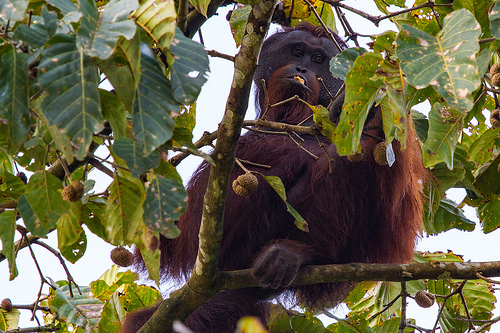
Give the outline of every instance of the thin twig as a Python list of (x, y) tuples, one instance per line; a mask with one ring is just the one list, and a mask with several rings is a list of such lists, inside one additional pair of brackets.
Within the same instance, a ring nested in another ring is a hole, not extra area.
[(378, 26), (381, 21), (416, 10), (424, 8), (429, 8), (443, 6), (451, 6), (454, 4), (435, 4), (434, 1), (429, 1), (421, 5), (394, 12), (383, 16), (375, 16), (367, 13), (345, 4), (340, 1), (342, 0), (322, 0), (325, 2), (335, 7), (341, 7), (354, 13), (370, 21)]
[(71, 286), (73, 283), (80, 295), (82, 294), (80, 289), (79, 286), (78, 286), (70, 273), (68, 268), (61, 254), (61, 253), (45, 243), (39, 240), (34, 240), (32, 243), (39, 245), (43, 247), (49, 251), (59, 259), (61, 265), (62, 265), (67, 277), (68, 284), (69, 288), (70, 296), (73, 297), (73, 294)]
[(400, 292), (401, 298), (401, 312), (399, 329), (401, 333), (404, 333), (404, 331), (406, 327), (406, 316), (407, 304), (406, 300), (407, 296), (406, 282), (404, 281), (402, 282), (401, 283), (401, 294)]
[(236, 57), (227, 54), (221, 53), (215, 50), (207, 50), (208, 55), (212, 57), (216, 57), (228, 60), (234, 62), (235, 58)]
[(476, 276), (480, 279), (484, 280), (486, 282), (493, 284), (500, 284), (500, 281), (491, 279), (486, 277), (485, 277), (479, 273), (476, 273)]
[(243, 162), (240, 162), (238, 158), (235, 158), (235, 161), (238, 166), (246, 173), (251, 173), (251, 171), (246, 168), (242, 163)]
[(301, 143), (296, 141), (289, 133), (288, 136), (297, 146), (308, 154), (316, 160), (320, 158), (319, 157), (308, 150), (304, 147), (303, 147)]
[(248, 164), (254, 166), (262, 168), (271, 169), (271, 167), (272, 166), (268, 165), (257, 163), (251, 161), (240, 159), (238, 159), (240, 162), (244, 164)]
[(340, 54), (341, 51), (342, 53), (342, 49), (338, 43), (335, 37), (331, 31), (325, 24), (322, 20), (320, 15), (319, 15), (314, 7), (308, 0), (304, 0), (305, 2), (308, 6), (310, 10), (315, 16), (320, 23), (329, 38), (335, 45)]
[(391, 301), (387, 304), (385, 305), (383, 309), (372, 316), (368, 319), (368, 322), (370, 322), (377, 317), (392, 307), (397, 300), (401, 297), (401, 294), (399, 294)]

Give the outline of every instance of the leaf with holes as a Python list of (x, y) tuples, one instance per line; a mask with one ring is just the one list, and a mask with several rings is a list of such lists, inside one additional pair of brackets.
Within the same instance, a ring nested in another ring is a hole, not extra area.
[(186, 208), (187, 194), (181, 182), (176, 179), (153, 174), (150, 181), (150, 185), (146, 193), (146, 200), (144, 204), (144, 213), (143, 217), (145, 225), (154, 231), (160, 232), (164, 236), (168, 238), (176, 238), (179, 234), (179, 230), (175, 223), (184, 212)]
[(86, 156), (88, 147), (92, 141), (92, 135), (102, 130), (104, 121), (101, 114), (99, 93), (97, 87), (99, 80), (97, 68), (93, 63), (91, 58), (76, 48), (75, 37), (63, 35), (57, 35), (48, 42), (47, 47), (42, 53), (42, 58), (39, 66), (40, 80), (40, 85), (45, 91), (46, 95), (42, 102), (42, 111), (50, 125), (56, 126), (60, 131), (65, 133), (78, 147), (75, 155), (80, 161)]
[(97, 332), (97, 327), (104, 304), (99, 300), (93, 297), (90, 287), (86, 286), (80, 286), (81, 294), (72, 286), (72, 292), (73, 296), (71, 296), (69, 285), (65, 285), (51, 290), (48, 300), (49, 308), (57, 314), (59, 319), (64, 321), (69, 324), (82, 327), (85, 332)]
[(83, 15), (77, 37), (77, 47), (83, 50), (84, 53), (92, 57), (97, 57), (101, 59), (106, 59), (112, 54), (119, 37), (123, 37), (128, 40), (134, 37), (136, 30), (136, 26), (134, 22), (128, 19), (129, 14), (139, 6), (137, 0), (112, 0), (105, 5), (102, 9), (98, 10), (96, 2), (92, 0), (80, 0), (80, 11)]
[(184, 36), (178, 27), (173, 41), (170, 50), (174, 57), (174, 61), (171, 67), (172, 87), (174, 94), (174, 98), (181, 104), (189, 105), (193, 103), (200, 92), (201, 88), (208, 78), (206, 76), (209, 70), (209, 65), (208, 56), (204, 48), (201, 44), (194, 41)]
[(346, 77), (346, 87), (345, 100), (339, 122), (332, 136), (333, 142), (337, 146), (337, 150), (340, 155), (348, 155), (361, 151), (360, 139), (365, 121), (376, 97), (383, 83), (382, 80), (373, 78), (378, 68), (378, 63), (382, 59), (379, 54), (371, 53), (367, 53), (357, 57)]
[(410, 84), (420, 89), (430, 85), (454, 108), (462, 114), (472, 109), (474, 103), (472, 94), (480, 85), (480, 78), (476, 61), (476, 54), (479, 50), (478, 38), (481, 32), (479, 24), (468, 10), (461, 9), (451, 13), (445, 17), (443, 29), (438, 33), (436, 37), (412, 27), (404, 25), (398, 36), (396, 53), (401, 62), (401, 68)]

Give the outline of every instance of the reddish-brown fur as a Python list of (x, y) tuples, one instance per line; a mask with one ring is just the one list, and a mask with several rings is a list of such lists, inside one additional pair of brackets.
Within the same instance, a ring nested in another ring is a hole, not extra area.
[[(315, 159), (287, 136), (250, 132), (241, 137), (236, 152), (237, 158), (271, 166), (269, 169), (246, 165), (253, 171), (280, 177), (286, 189), (288, 201), (309, 223), (309, 232), (303, 232), (294, 225), (294, 218), (288, 213), (282, 200), (260, 175), (258, 191), (247, 197), (239, 196), (229, 189), (225, 212), (224, 231), (219, 260), (219, 270), (231, 270), (248, 268), (274, 245), (298, 255), (297, 264), (323, 264), (356, 262), (379, 263), (405, 263), (413, 259), (415, 241), (421, 224), (422, 209), (421, 190), (426, 173), (421, 161), (420, 149), (415, 132), (410, 121), (406, 150), (401, 151), (398, 142), (393, 143), (396, 159), (392, 167), (377, 165), (372, 156), (373, 146), (379, 142), (369, 136), (363, 136), (362, 145), (365, 153), (362, 163), (352, 163), (337, 154), (335, 145), (322, 138), (327, 155), (314, 136), (302, 135), (301, 147), (320, 158)], [(331, 283), (273, 290), (253, 288), (220, 293), (198, 309), (184, 322), (196, 332), (233, 332), (236, 320), (244, 315), (255, 315), (265, 321), (268, 305), (260, 300), (275, 296), (286, 289), (300, 301), (312, 306), (333, 306), (342, 300), (353, 285), (349, 283)], [(198, 232), (201, 219), (203, 196), (208, 181), (209, 165), (204, 162), (191, 179), (187, 188), (189, 197), (187, 210), (178, 223), (182, 236), (173, 240), (162, 239), (162, 272), (166, 278), (180, 279), (188, 277), (195, 261), (198, 243)], [(295, 124), (307, 118), (312, 113), (308, 107), (298, 100), (269, 110), (267, 119)], [(281, 82), (280, 73), (273, 75), (268, 83), (270, 103), (274, 103), (290, 97), (290, 84)], [(368, 124), (379, 128), (368, 132), (372, 135), (383, 137), (380, 112), (374, 108)], [(318, 102), (320, 86), (311, 84), (312, 92), (301, 97), (313, 104)], [(143, 323), (150, 317), (150, 313), (141, 313), (127, 320)], [(230, 181), (244, 172), (235, 166)], [(136, 328), (128, 329), (126, 323), (124, 332), (135, 332)]]

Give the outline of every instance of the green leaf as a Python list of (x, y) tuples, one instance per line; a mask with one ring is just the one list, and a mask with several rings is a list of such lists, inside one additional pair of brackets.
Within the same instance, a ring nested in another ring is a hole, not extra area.
[(144, 204), (144, 213), (143, 217), (145, 225), (154, 231), (159, 232), (164, 236), (168, 238), (176, 238), (180, 232), (175, 223), (184, 212), (186, 208), (187, 194), (182, 183), (178, 180), (173, 178), (160, 176), (156, 174), (151, 174), (150, 185), (147, 190), (146, 195), (146, 200)]
[(295, 219), (294, 223), (300, 231), (301, 230), (307, 232), (309, 231), (308, 224), (305, 220), (288, 202), (286, 196), (286, 191), (284, 186), (280, 178), (276, 176), (268, 176), (262, 175), (263, 177), (276, 192), (285, 203), (288, 211)]
[(119, 332), (121, 327), (121, 319), (125, 317), (126, 313), (125, 309), (123, 305), (120, 300), (120, 293), (118, 292), (113, 294), (111, 298), (106, 302), (104, 306), (101, 314), (101, 318), (98, 325), (98, 333), (104, 332), (103, 333), (109, 332), (110, 333)]
[(172, 87), (174, 94), (174, 98), (181, 104), (192, 104), (196, 99), (203, 85), (208, 80), (206, 76), (209, 70), (209, 62), (207, 53), (202, 45), (184, 36), (181, 30), (177, 28), (170, 50), (173, 55), (174, 61), (171, 67)]
[(107, 78), (111, 83), (114, 88), (114, 92), (120, 97), (127, 111), (131, 111), (134, 98), (135, 90), (139, 81), (140, 75), (139, 66), (141, 58), (140, 47), (140, 41), (139, 34), (136, 34), (134, 38), (129, 41), (123, 38), (119, 39), (113, 53), (109, 58), (98, 63), (99, 67), (105, 74)]
[(153, 151), (148, 155), (144, 157), (143, 151), (143, 147), (141, 147), (139, 143), (129, 138), (124, 137), (116, 140), (113, 146), (113, 149), (117, 156), (121, 158), (125, 161), (127, 165), (130, 170), (133, 177), (138, 177), (150, 169), (155, 168), (160, 164), (160, 153), (157, 151)]
[(61, 194), (62, 186), (61, 181), (51, 174), (45, 171), (39, 171), (32, 175), (27, 185), (25, 193), (19, 198), (18, 207), (20, 213), (28, 230), (35, 236), (45, 237), (50, 230), (55, 228), (58, 218), (69, 210), (69, 204), (63, 200)]
[(457, 204), (450, 200), (445, 198), (446, 199), (442, 199), (438, 207), (433, 216), (432, 220), (425, 220), (425, 230), (427, 234), (438, 234), (442, 232), (447, 231), (454, 228), (459, 230), (466, 231), (473, 231), (475, 228), (475, 223), (467, 218), (464, 214), (462, 209), (457, 206)]
[(426, 167), (430, 167), (444, 161), (450, 170), (453, 169), (454, 154), (463, 125), (463, 116), (456, 110), (437, 103), (433, 105), (429, 115), (429, 132), (428, 137), (423, 146), (424, 158), (424, 163)]
[(92, 141), (92, 135), (102, 130), (103, 126), (103, 119), (101, 114), (99, 94), (97, 87), (99, 80), (97, 68), (92, 62), (90, 57), (83, 54), (82, 50), (77, 50), (74, 37), (63, 35), (57, 35), (48, 42), (48, 46), (42, 53), (42, 58), (39, 66), (40, 78), (40, 85), (45, 91), (47, 95), (42, 102), (42, 110), (49, 124), (57, 126), (59, 130), (67, 134), (79, 148), (76, 153), (76, 157), (81, 161), (86, 155), (88, 147)]
[(490, 35), (490, 21), (488, 17), (488, 13), (490, 6), (490, 1), (474, 0), (457, 0), (453, 2), (453, 9), (456, 10), (464, 8), (470, 11), (474, 16), (476, 20), (480, 23), (481, 27), (482, 33), (488, 36)]
[(493, 155), (494, 151), (496, 147), (500, 146), (500, 141), (499, 137), (500, 129), (490, 128), (482, 134), (479, 138), (477, 138), (471, 146), (468, 153), (469, 154), (469, 158), (479, 164), (483, 164), (490, 160)]
[(84, 231), (80, 224), (82, 219), (81, 212), (81, 203), (71, 203), (71, 208), (69, 212), (61, 216), (56, 222), (58, 241), (58, 246), (62, 255), (73, 264), (84, 255), (87, 245), (87, 239)]
[(56, 313), (59, 319), (71, 324), (84, 328), (86, 332), (95, 332), (100, 318), (100, 313), (103, 308), (104, 303), (93, 297), (90, 287), (86, 286), (80, 286), (81, 296), (73, 285), (73, 297), (71, 297), (70, 289), (66, 284), (60, 288), (56, 286), (56, 290), (52, 289), (48, 300), (50, 309)]
[(351, 69), (357, 57), (361, 55), (367, 51), (363, 48), (352, 47), (354, 48), (349, 48), (342, 51), (342, 53), (338, 54), (330, 60), (330, 71), (334, 77), (339, 79), (344, 80)]
[(27, 0), (0, 0), (0, 16), (5, 22), (9, 20), (13, 26), (15, 22), (24, 20), (26, 16), (26, 13), (29, 1)]
[(495, 230), (500, 227), (500, 195), (493, 195), (489, 201), (484, 202), (478, 207), (477, 212), (482, 224), (484, 233), (489, 233)]
[(500, 2), (496, 1), (492, 9), (489, 13), (490, 28), (492, 34), (496, 39), (500, 39)]
[(431, 85), (447, 102), (451, 106), (461, 114), (470, 110), (474, 103), (472, 93), (480, 86), (480, 78), (475, 58), (479, 49), (478, 38), (480, 33), (479, 25), (471, 13), (463, 8), (445, 16), (443, 29), (436, 37), (410, 26), (404, 26), (397, 39), (397, 55), (401, 62), (401, 67), (409, 83), (419, 89)]
[(119, 272), (120, 266), (114, 265), (110, 269), (105, 272), (99, 279), (91, 283), (92, 292), (93, 296), (104, 302), (110, 298), (121, 286), (126, 285), (132, 283), (137, 280), (138, 276), (137, 274), (130, 271), (123, 272)]
[(9, 146), (15, 150), (26, 140), (30, 129), (30, 112), (28, 104), (28, 54), (17, 51), (15, 45), (6, 44), (0, 47), (0, 117), (7, 119), (8, 123)]
[(8, 259), (9, 267), (9, 279), (12, 280), (18, 275), (15, 258), (16, 258), (16, 253), (14, 239), (16, 228), (16, 210), (8, 210), (0, 213), (0, 238), (2, 246), (1, 253)]
[(67, 15), (72, 12), (77, 12), (78, 10), (77, 6), (70, 0), (47, 0), (46, 2), (52, 6), (53, 6), (59, 9), (63, 15)]
[(100, 98), (101, 102), (101, 107), (104, 119), (109, 122), (113, 133), (113, 138), (116, 140), (127, 136), (127, 115), (123, 104), (116, 94), (112, 92), (103, 89), (99, 89)]
[(153, 287), (142, 285), (139, 286), (134, 283), (127, 286), (125, 290), (124, 294), (121, 298), (122, 303), (125, 307), (128, 313), (141, 309), (155, 305), (161, 301), (162, 301), (161, 293)]
[(306, 314), (305, 316), (301, 315), (297, 316), (292, 314), (286, 310), (282, 309), (273, 308), (271, 313), (271, 317), (269, 323), (269, 332), (272, 333), (306, 332), (309, 333), (326, 333), (331, 331), (326, 330), (321, 321), (317, 318)]
[(232, 12), (229, 23), (230, 23), (232, 33), (236, 46), (240, 46), (243, 38), (248, 17), (250, 15), (252, 8), (250, 5), (247, 5), (242, 7), (238, 7)]
[(137, 235), (136, 232), (141, 224), (141, 219), (143, 211), (142, 207), (144, 200), (144, 187), (142, 183), (139, 179), (130, 177), (125, 178), (114, 174), (114, 182), (108, 187), (109, 193), (108, 202), (104, 210), (102, 218), (102, 223), (105, 227), (107, 239), (106, 240), (115, 245), (127, 245), (132, 244)]
[(136, 23), (146, 31), (162, 49), (167, 50), (170, 46), (175, 34), (177, 13), (176, 12), (174, 0), (169, 0), (158, 2), (154, 0), (145, 0), (141, 2), (139, 8), (131, 15), (136, 19)]
[(406, 149), (407, 129), (407, 112), (403, 93), (395, 89), (391, 86), (388, 86), (386, 90), (387, 93), (380, 105), (382, 113), (383, 125), (387, 146), (395, 138), (400, 141), (402, 149)]
[(371, 53), (367, 53), (357, 57), (353, 65), (346, 78), (346, 90), (344, 106), (337, 126), (333, 135), (333, 142), (337, 146), (337, 150), (340, 155), (348, 155), (361, 151), (360, 141), (364, 123), (382, 84), (382, 80), (372, 79), (378, 68), (378, 63), (382, 58), (379, 54)]
[(323, 105), (313, 106), (309, 105), (313, 112), (313, 121), (317, 124), (321, 131), (321, 134), (329, 139), (330, 141), (333, 140), (333, 134), (335, 130), (335, 125), (330, 121), (329, 116), (329, 112)]
[(19, 310), (15, 308), (8, 312), (0, 308), (0, 329), (6, 331), (19, 329), (20, 310), (19, 312)]
[(50, 36), (47, 28), (44, 24), (37, 23), (29, 25), (29, 27), (21, 23), (16, 29), (13, 36), (14, 40), (22, 41), (22, 43), (35, 48), (40, 48), (49, 40)]
[(208, 7), (210, 3), (210, 0), (189, 0), (189, 3), (200, 13), (204, 16), (207, 17), (207, 13)]
[(136, 27), (134, 22), (128, 19), (129, 14), (134, 10), (139, 7), (137, 0), (111, 0), (102, 8), (98, 11), (95, 1), (91, 0), (79, 0), (80, 4), (80, 11), (84, 14), (80, 26), (76, 43), (78, 48), (83, 50), (84, 54), (102, 59), (106, 59), (111, 55), (119, 37), (123, 37), (128, 40), (132, 39), (136, 32)]
[(171, 117), (171, 112), (179, 112), (179, 105), (172, 96), (171, 84), (165, 76), (161, 67), (154, 57), (149, 48), (143, 47), (144, 51), (141, 56), (141, 78), (135, 94), (132, 117), (133, 124), (132, 127), (134, 137), (143, 147), (143, 154), (147, 155), (171, 138), (175, 126), (175, 122)]

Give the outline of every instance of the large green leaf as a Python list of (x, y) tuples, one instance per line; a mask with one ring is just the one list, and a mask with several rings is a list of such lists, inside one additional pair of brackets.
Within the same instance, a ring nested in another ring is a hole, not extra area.
[(479, 164), (483, 164), (490, 160), (493, 155), (494, 151), (496, 147), (500, 146), (500, 139), (499, 137), (500, 129), (496, 128), (489, 128), (478, 138), (474, 142), (471, 146), (469, 150), (469, 158)]
[(437, 209), (433, 215), (431, 220), (429, 219), (425, 219), (425, 230), (427, 234), (437, 234), (454, 228), (463, 231), (473, 231), (475, 228), (475, 223), (467, 218), (464, 214), (461, 208), (458, 207), (457, 204), (450, 200), (446, 199), (442, 199)]
[(455, 10), (459, 9), (464, 8), (470, 11), (481, 26), (482, 33), (489, 37), (490, 33), (490, 21), (488, 17), (488, 11), (490, 7), (490, 1), (476, 0), (454, 0), (453, 3), (453, 9)]
[(69, 209), (69, 204), (63, 200), (61, 194), (62, 186), (61, 181), (51, 174), (45, 171), (39, 171), (32, 175), (27, 185), (25, 193), (19, 198), (18, 207), (20, 213), (28, 230), (35, 236), (45, 237), (50, 230), (56, 227), (56, 222), (62, 214), (65, 214)]
[(346, 88), (345, 101), (339, 122), (333, 134), (333, 141), (337, 147), (337, 150), (340, 155), (349, 155), (361, 151), (360, 141), (365, 121), (383, 81), (372, 78), (379, 67), (378, 63), (382, 58), (379, 54), (371, 53), (367, 53), (357, 57), (346, 77)]
[(189, 3), (200, 13), (204, 16), (207, 17), (207, 13), (208, 7), (210, 3), (210, 0), (189, 0)]
[(463, 116), (456, 110), (437, 103), (433, 105), (429, 115), (429, 132), (428, 137), (423, 146), (424, 156), (424, 163), (426, 167), (432, 166), (444, 161), (450, 170), (453, 169), (453, 157), (463, 125)]
[(135, 90), (139, 81), (140, 74), (139, 67), (141, 59), (139, 34), (136, 34), (134, 38), (129, 41), (123, 38), (119, 39), (119, 40), (112, 55), (107, 59), (98, 63), (99, 67), (111, 83), (114, 89), (114, 92), (119, 96), (123, 103), (126, 110), (131, 112), (134, 98)]
[(206, 75), (209, 69), (208, 55), (202, 45), (184, 36), (181, 30), (177, 28), (170, 50), (174, 57), (174, 61), (171, 67), (172, 87), (175, 99), (181, 104), (187, 105), (193, 103), (197, 97), (203, 85), (207, 79)]
[(133, 124), (132, 128), (134, 137), (143, 148), (144, 156), (153, 151), (172, 137), (175, 122), (171, 117), (171, 112), (179, 112), (180, 107), (173, 97), (170, 83), (164, 74), (160, 65), (154, 57), (149, 48), (143, 47), (144, 51), (141, 55), (141, 78), (135, 94), (132, 117)]
[(14, 40), (22, 41), (22, 43), (35, 48), (40, 48), (49, 40), (50, 36), (47, 28), (44, 24), (40, 23), (36, 23), (29, 26), (29, 27), (21, 23), (16, 29), (13, 36)]
[(127, 165), (130, 170), (133, 177), (139, 177), (143, 173), (149, 170), (158, 166), (160, 162), (160, 153), (157, 151), (153, 151), (148, 155), (144, 157), (143, 151), (143, 147), (140, 146), (138, 142), (132, 140), (132, 139), (124, 137), (119, 139), (115, 140), (113, 147), (115, 153), (119, 157), (125, 161)]
[(16, 210), (8, 210), (0, 213), (0, 238), (2, 246), (1, 252), (8, 260), (9, 266), (10, 280), (13, 280), (18, 274), (15, 258), (16, 258), (16, 253), (14, 241), (14, 237), (16, 229)]
[(115, 174), (114, 181), (108, 188), (109, 192), (108, 202), (104, 210), (102, 218), (102, 223), (105, 227), (107, 240), (115, 245), (127, 245), (132, 244), (134, 239), (137, 237), (136, 232), (141, 223), (142, 219), (144, 197), (144, 187), (142, 183), (139, 179), (131, 177), (121, 177)]
[(176, 12), (174, 0), (168, 0), (159, 2), (154, 0), (144, 0), (140, 2), (140, 7), (131, 15), (136, 19), (136, 23), (149, 33), (149, 34), (162, 49), (169, 49), (175, 34), (177, 13)]
[(47, 92), (42, 104), (42, 110), (49, 124), (56, 126), (69, 137), (79, 147), (76, 153), (76, 157), (81, 160), (86, 156), (87, 149), (92, 140), (92, 135), (100, 131), (103, 127), (103, 119), (101, 114), (99, 93), (97, 87), (99, 80), (97, 68), (92, 62), (91, 58), (76, 48), (74, 36), (57, 35), (48, 42), (48, 46), (42, 53), (42, 58), (39, 66), (40, 76), (40, 86)]
[(30, 123), (29, 119), (30, 113), (28, 105), (28, 54), (22, 52), (18, 52), (16, 47), (10, 44), (6, 44), (0, 47), (0, 117), (8, 120), (9, 140), (9, 145), (15, 149), (26, 139), (30, 129), (29, 127)]
[(472, 93), (480, 86), (480, 78), (475, 58), (479, 49), (478, 38), (480, 33), (479, 25), (472, 14), (463, 8), (450, 14), (445, 17), (442, 31), (436, 37), (410, 26), (404, 26), (397, 39), (397, 55), (401, 62), (401, 67), (409, 83), (418, 88), (423, 88), (430, 85), (454, 108), (463, 114), (472, 108), (474, 103)]
[(3, 20), (7, 21), (11, 21), (12, 23), (24, 20), (29, 1), (27, 0), (0, 0), (0, 16)]
[(58, 241), (58, 246), (61, 253), (66, 259), (72, 263), (74, 263), (83, 256), (86, 250), (87, 243), (87, 239), (84, 231), (80, 224), (83, 219), (81, 215), (81, 202), (71, 203), (71, 209), (56, 221)]
[(57, 313), (59, 319), (64, 321), (69, 324), (82, 327), (85, 332), (96, 332), (97, 327), (100, 317), (100, 313), (103, 307), (103, 303), (97, 299), (93, 297), (90, 287), (86, 286), (80, 286), (81, 296), (73, 285), (73, 296), (72, 298), (68, 284), (51, 290), (48, 301), (50, 309), (56, 313)]
[(99, 322), (98, 329), (99, 327), (98, 333), (112, 333), (120, 331), (121, 323), (121, 319), (125, 317), (126, 313), (123, 305), (120, 300), (120, 293), (114, 293), (107, 301), (104, 306), (101, 314), (101, 318)]
[(180, 232), (175, 223), (184, 212), (186, 207), (187, 194), (182, 183), (177, 179), (167, 177), (163, 177), (153, 173), (150, 180), (150, 185), (147, 190), (146, 195), (146, 200), (144, 206), (144, 213), (143, 217), (145, 225), (154, 231), (160, 232), (164, 236), (168, 238), (174, 238), (178, 236)]
[(139, 6), (137, 0), (112, 0), (98, 11), (96, 2), (92, 0), (79, 0), (80, 4), (80, 10), (83, 14), (77, 39), (77, 46), (87, 55), (102, 59), (106, 59), (111, 55), (119, 37), (121, 36), (129, 40), (133, 38), (136, 31), (136, 27), (134, 22), (128, 19), (129, 14)]

